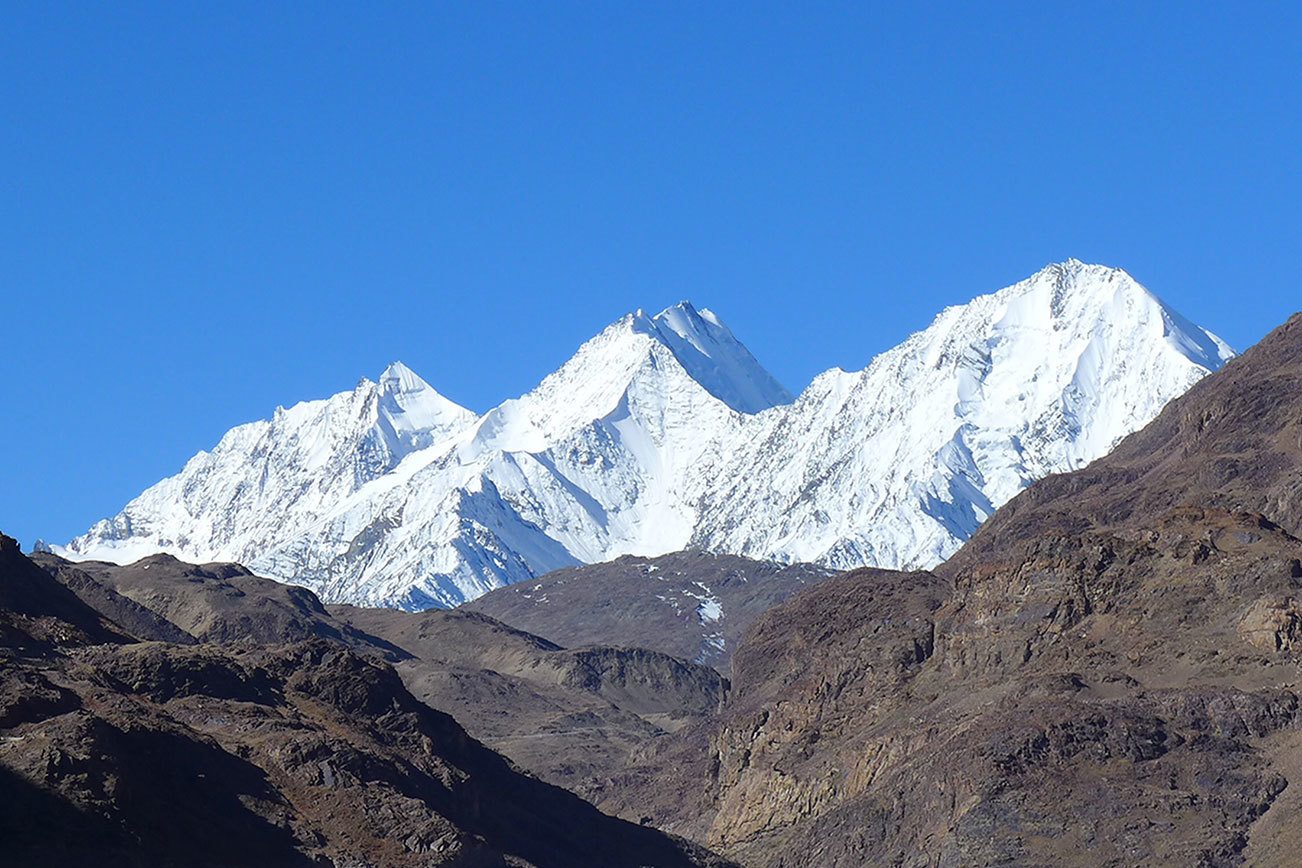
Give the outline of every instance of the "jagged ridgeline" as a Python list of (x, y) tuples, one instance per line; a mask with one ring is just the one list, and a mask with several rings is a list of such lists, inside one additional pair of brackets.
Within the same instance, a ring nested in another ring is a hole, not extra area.
[(215, 446), (58, 551), (66, 557), (126, 562), (161, 551), (192, 561), (236, 561), (268, 576), (308, 586), (328, 601), (419, 608), (455, 605), (491, 590), (563, 567), (692, 548), (783, 562), (806, 561), (838, 569), (867, 565), (903, 569), (931, 567), (953, 553), (996, 508), (1043, 475), (1079, 468), (1106, 452), (1234, 353), (1220, 340), (1165, 305), (1122, 270), (1070, 260), (1044, 269), (1022, 282), (941, 312), (932, 324), (855, 372), (829, 370), (793, 399), (715, 315), (684, 302), (651, 317), (638, 310), (606, 328), (533, 390), (480, 415), (455, 405), (399, 363), (349, 392), (275, 411), (272, 419), (235, 427)]

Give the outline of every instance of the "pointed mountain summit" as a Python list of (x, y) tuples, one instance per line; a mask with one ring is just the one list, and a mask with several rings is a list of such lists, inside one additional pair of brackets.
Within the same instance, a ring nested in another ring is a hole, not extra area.
[(226, 561), (253, 562), (279, 541), (319, 520), (330, 508), (366, 484), (394, 469), (407, 455), (448, 439), (474, 424), (478, 416), (443, 397), (401, 363), (393, 363), (374, 382), (364, 377), (352, 391), (275, 410), (272, 418), (241, 425), (228, 431), (213, 449), (196, 454), (177, 475), (163, 480), (136, 497), (115, 517), (98, 522), (88, 533), (53, 551), (66, 557), (126, 563), (162, 551), (194, 562)]
[(1120, 270), (1068, 259), (1006, 289), (942, 311), (931, 325), (854, 373), (835, 370), (820, 375), (795, 401), (714, 313), (683, 301), (652, 316), (638, 310), (605, 327), (534, 388), (478, 417), (446, 399), (399, 362), (350, 393), (277, 411), (272, 420), (234, 428), (219, 444), (66, 547), (67, 556), (124, 561), (162, 550), (190, 560), (238, 560), (265, 575), (307, 585), (327, 600), (418, 608), (455, 605), (492, 589), (558, 568), (630, 555), (654, 556), (690, 547), (763, 559), (815, 561), (827, 566), (929, 566), (949, 555), (998, 506), (1039, 477), (1086, 464), (1155, 416), (1162, 406), (1233, 354), (1221, 340), (1184, 319)]
[(709, 308), (699, 311), (687, 300), (662, 311), (653, 318), (636, 317), (633, 326), (659, 337), (696, 381), (735, 410), (745, 413), (754, 413), (792, 400), (792, 396), (754, 357), (734, 336), (724, 323)]
[(929, 326), (852, 374), (834, 369), (818, 377), (787, 409), (753, 419), (730, 452), (700, 475), (722, 483), (702, 491), (694, 545), (711, 550), (786, 561), (810, 561), (841, 568), (869, 565), (903, 569), (931, 567), (948, 556), (998, 507), (1037, 478), (1077, 468), (1108, 452), (1122, 437), (1151, 420), (1163, 406), (1234, 354), (1220, 339), (1179, 316), (1122, 270), (1070, 260), (1047, 266), (1024, 281), (941, 312)]
[(541, 451), (596, 419), (631, 408), (656, 419), (646, 420), (657, 427), (676, 399), (709, 397), (740, 413), (753, 413), (789, 401), (792, 397), (712, 313), (708, 320), (687, 301), (650, 316), (640, 309), (617, 320), (581, 346), (570, 359), (526, 395), (508, 401), (486, 414), (476, 439), (487, 447), (513, 451)]
[(399, 459), (409, 451), (429, 446), (465, 429), (477, 419), (476, 414), (447, 399), (400, 361), (395, 361), (388, 366), (378, 379), (377, 420), (393, 438), (396, 447), (392, 453)]

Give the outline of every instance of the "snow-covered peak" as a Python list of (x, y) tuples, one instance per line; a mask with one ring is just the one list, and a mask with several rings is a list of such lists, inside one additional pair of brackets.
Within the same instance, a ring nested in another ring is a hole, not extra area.
[(754, 413), (791, 401), (792, 396), (754, 357), (713, 312), (707, 309), (699, 311), (687, 300), (664, 310), (649, 320), (644, 317), (634, 322), (666, 345), (689, 373), (710, 392), (739, 412)]
[(1154, 347), (1208, 370), (1214, 370), (1234, 355), (1233, 350), (1214, 334), (1191, 323), (1122, 269), (1070, 259), (1045, 266), (1027, 279), (966, 303), (945, 308), (925, 330), (915, 333), (901, 345), (874, 359), (872, 365), (906, 364), (920, 355), (925, 365), (942, 366), (974, 352), (980, 355), (999, 348), (997, 355), (1015, 365), (1018, 374), (1028, 375), (1047, 366), (1076, 364), (1091, 344), (1111, 354), (1130, 346)]
[[(873, 391), (891, 383), (905, 386), (935, 379), (931, 395), (916, 399), (935, 404), (933, 414), (949, 404), (954, 423), (985, 435), (963, 434), (958, 441), (966, 449), (976, 437), (1007, 438), (1009, 462), (1001, 468), (985, 465), (983, 486), (996, 506), (1046, 471), (1074, 468), (1108, 452), (1120, 438), (1141, 426), (1169, 400), (1206, 373), (1216, 370), (1235, 353), (1222, 340), (1179, 315), (1122, 269), (1071, 259), (1048, 265), (1025, 280), (943, 311), (928, 328), (875, 359), (863, 373)], [(1048, 455), (1032, 456), (1025, 444), (1042, 439)]]
[(1044, 474), (1073, 469), (1099, 456), (1233, 353), (1223, 342), (1170, 309), (1123, 270), (1071, 260), (1047, 266), (1021, 282), (942, 311), (931, 324), (855, 372), (833, 369), (817, 377), (794, 402), (714, 313), (683, 302), (651, 315), (639, 309), (600, 331), (535, 388), (479, 417), (448, 400), (399, 362), (349, 392), (279, 410), (268, 420), (241, 426), (68, 547), (71, 556), (128, 560), (162, 550), (190, 560), (238, 560), (269, 576), (309, 585), (329, 600), (420, 607), (453, 605), (486, 590), (560, 567), (630, 554), (651, 555), (688, 547), (781, 560), (814, 560), (829, 566), (929, 566), (948, 555), (999, 505)]
[(89, 533), (69, 543), (60, 553), (75, 558), (98, 558), (122, 562), (162, 550), (193, 561), (234, 560), (249, 563), (267, 551), (275, 541), (311, 525), (340, 500), (395, 468), (407, 455), (455, 437), (475, 422), (477, 415), (442, 396), (406, 366), (395, 361), (374, 382), (364, 377), (353, 390), (276, 409), (270, 419), (243, 424), (229, 430), (211, 450), (198, 452), (177, 475), (164, 479), (131, 501), (119, 515), (96, 524)]
[(379, 384), (386, 389), (395, 392), (410, 392), (427, 390), (431, 388), (429, 384), (402, 362), (397, 359), (385, 368), (378, 380)]
[(394, 451), (403, 454), (412, 449), (422, 448), (445, 439), (455, 433), (465, 429), (477, 418), (474, 413), (443, 396), (402, 362), (394, 361), (379, 376), (377, 395), (377, 423), (394, 437), (402, 446)]
[(1054, 331), (1072, 334), (1130, 331), (1137, 340), (1161, 339), (1173, 352), (1208, 370), (1214, 370), (1234, 355), (1233, 350), (1216, 335), (1194, 324), (1137, 281), (1123, 269), (1069, 259), (1063, 262), (1050, 264), (1026, 280), (993, 294), (992, 299), (1007, 305), (1004, 317), (995, 327), (1002, 331), (1049, 325)]
[(701, 314), (688, 302), (681, 302), (651, 317), (641, 308), (620, 318), (582, 345), (568, 361), (527, 394), (505, 402), (484, 416), (472, 441), (463, 448), (463, 459), (487, 449), (540, 452), (587, 424), (617, 411), (635, 391), (644, 406), (683, 390), (700, 389), (736, 412), (754, 413), (791, 400), (791, 396), (715, 316)]
[(1121, 269), (1069, 260), (1047, 266), (1025, 280), (942, 311), (930, 325), (852, 374), (833, 370), (818, 377), (789, 408), (757, 417), (726, 459), (703, 475), (726, 481), (720, 490), (705, 490), (695, 546), (754, 556), (816, 561), (836, 566), (926, 567), (946, 557), (997, 507), (1044, 474), (1075, 469), (1108, 452), (1121, 438), (1147, 423), (1171, 400), (1234, 354), (1220, 339), (1177, 314)]

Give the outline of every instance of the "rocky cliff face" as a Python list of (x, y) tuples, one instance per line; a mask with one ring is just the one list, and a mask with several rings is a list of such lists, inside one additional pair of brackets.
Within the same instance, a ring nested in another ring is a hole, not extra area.
[[(1302, 466), (1302, 317), (1295, 317), (1246, 354), (1178, 400), (1112, 455), (1072, 474), (1047, 478), (1018, 497), (936, 573), (853, 572), (772, 610), (759, 619), (733, 659), (734, 690), (719, 721), (651, 752), (604, 797), (607, 806), (704, 839), (749, 866), (793, 866), (1027, 864), (1286, 864), (1298, 840), (1289, 820), (1302, 802), (1298, 643), (1302, 572), (1297, 475)], [(650, 781), (663, 781), (669, 796), (657, 797)]]

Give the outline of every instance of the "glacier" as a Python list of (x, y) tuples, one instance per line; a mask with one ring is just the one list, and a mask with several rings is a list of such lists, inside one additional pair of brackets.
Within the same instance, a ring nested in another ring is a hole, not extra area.
[(1102, 455), (1234, 353), (1220, 338), (1186, 320), (1120, 269), (1070, 260), (1048, 266), (1022, 282), (942, 311), (929, 326), (855, 372), (826, 371), (795, 398), (766, 371), (716, 314), (683, 302), (652, 316), (637, 310), (604, 329), (533, 390), (479, 415), (456, 405), (399, 362), (349, 392), (275, 411), (272, 419), (234, 427), (220, 442), (57, 551), (70, 558), (127, 562), (161, 550), (191, 561), (237, 560), (262, 574), (310, 587), (326, 600), (417, 609), (454, 606), (492, 589), (558, 568), (631, 554), (651, 556), (690, 547), (780, 561), (811, 561), (830, 566), (929, 567), (947, 557), (1001, 504), (1043, 475), (1074, 469)]

